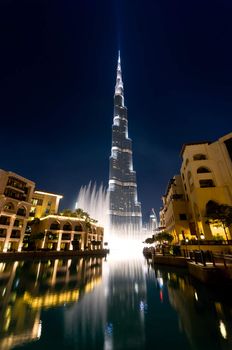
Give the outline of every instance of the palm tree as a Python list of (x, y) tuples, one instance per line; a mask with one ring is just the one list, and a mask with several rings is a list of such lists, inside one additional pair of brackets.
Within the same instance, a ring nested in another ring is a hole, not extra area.
[(60, 215), (65, 216), (71, 216), (72, 212), (73, 213), (71, 209), (64, 209), (60, 214)]
[(168, 241), (168, 243), (171, 243), (174, 237), (168, 232), (164, 231), (162, 232), (161, 232), (154, 236), (154, 241), (157, 241), (161, 243), (165, 241)]
[(226, 204), (220, 204), (212, 200), (210, 200), (206, 205), (206, 218), (209, 219), (205, 222), (208, 224), (212, 224), (215, 225), (222, 226), (226, 237), (228, 243), (228, 237), (227, 233), (226, 228), (229, 228), (232, 224), (232, 206), (230, 206)]

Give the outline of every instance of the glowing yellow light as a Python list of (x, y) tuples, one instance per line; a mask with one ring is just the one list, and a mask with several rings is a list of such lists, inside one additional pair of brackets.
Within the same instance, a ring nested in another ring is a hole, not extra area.
[(61, 199), (63, 198), (63, 195), (59, 195), (51, 193), (49, 193), (41, 191), (36, 191), (33, 193), (44, 195), (48, 195), (57, 197)]
[(48, 294), (44, 296), (38, 297), (34, 297), (32, 296), (27, 292), (26, 291), (23, 298), (25, 302), (26, 302), (33, 308), (38, 309), (36, 308), (46, 307), (50, 307), (65, 303), (72, 302), (76, 302), (79, 298), (79, 290), (73, 290), (75, 291), (63, 292), (59, 294), (52, 293), (54, 294)]
[(222, 320), (220, 320), (219, 325), (220, 332), (223, 338), (226, 339), (227, 339), (227, 333), (225, 325)]

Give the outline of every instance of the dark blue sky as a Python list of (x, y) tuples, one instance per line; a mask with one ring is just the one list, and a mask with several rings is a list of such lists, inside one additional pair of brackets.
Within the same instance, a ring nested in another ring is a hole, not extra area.
[(153, 207), (158, 211), (168, 180), (179, 170), (181, 161), (179, 155), (183, 143), (192, 141), (215, 140), (231, 131), (232, 101), (232, 5), (231, 0), (117, 0), (58, 0), (54, 1), (44, 0), (2, 0), (0, 7), (0, 43), (1, 47), (0, 64), (0, 120), (1, 150), (0, 167), (20, 174), (35, 181), (38, 189), (64, 194), (62, 207), (73, 207), (80, 186), (94, 180), (108, 184), (108, 158), (110, 154), (113, 110), (113, 96), (115, 83), (117, 51), (120, 47), (121, 52), (125, 97), (129, 120), (129, 136), (133, 139), (134, 167), (137, 172), (138, 192), (145, 218)]

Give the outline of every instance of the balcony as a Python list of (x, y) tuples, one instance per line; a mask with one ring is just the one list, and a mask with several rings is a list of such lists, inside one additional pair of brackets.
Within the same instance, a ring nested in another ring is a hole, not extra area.
[(13, 188), (6, 187), (5, 192), (4, 190), (4, 195), (7, 197), (22, 201), (26, 201), (26, 195), (20, 191), (16, 190)]
[(7, 186), (19, 189), (20, 190), (25, 191), (26, 187), (26, 183), (22, 181), (21, 181), (18, 179), (13, 177), (9, 177), (8, 179)]
[(17, 192), (23, 193), (24, 194), (25, 193), (24, 189), (16, 186), (10, 185), (8, 185), (5, 187), (13, 190), (17, 189)]

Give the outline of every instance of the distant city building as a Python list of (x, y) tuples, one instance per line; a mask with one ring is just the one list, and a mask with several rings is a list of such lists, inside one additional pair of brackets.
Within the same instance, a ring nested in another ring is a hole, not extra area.
[(31, 201), (35, 185), (34, 182), (12, 172), (0, 169), (0, 251), (6, 252), (9, 251), (21, 251), (26, 227), (31, 206)]
[(152, 208), (151, 213), (149, 219), (149, 224), (150, 230), (153, 234), (154, 233), (157, 231), (159, 225), (156, 213), (155, 212), (154, 208)]
[[(160, 212), (160, 222), (169, 232), (173, 234), (177, 241), (188, 238), (198, 238), (212, 239), (216, 237), (223, 237), (226, 239), (223, 227), (208, 224), (206, 216), (206, 204), (211, 200), (222, 204), (226, 204), (232, 206), (232, 132), (218, 139), (218, 141), (212, 142), (201, 142), (184, 144), (181, 153), (182, 159), (181, 176), (175, 176), (170, 182), (163, 200), (163, 207)], [(232, 239), (232, 229), (228, 229), (228, 237)]]
[(110, 213), (111, 229), (116, 228), (116, 230), (122, 228), (124, 232), (125, 229), (134, 230), (141, 229), (142, 224), (141, 205), (137, 197), (137, 192), (136, 173), (133, 168), (132, 145), (132, 141), (128, 136), (128, 130), (127, 109), (124, 104), (124, 95), (120, 57), (119, 53), (117, 69), (117, 75), (114, 98), (114, 114), (112, 130), (112, 144), (109, 169), (109, 184), (110, 206)]

